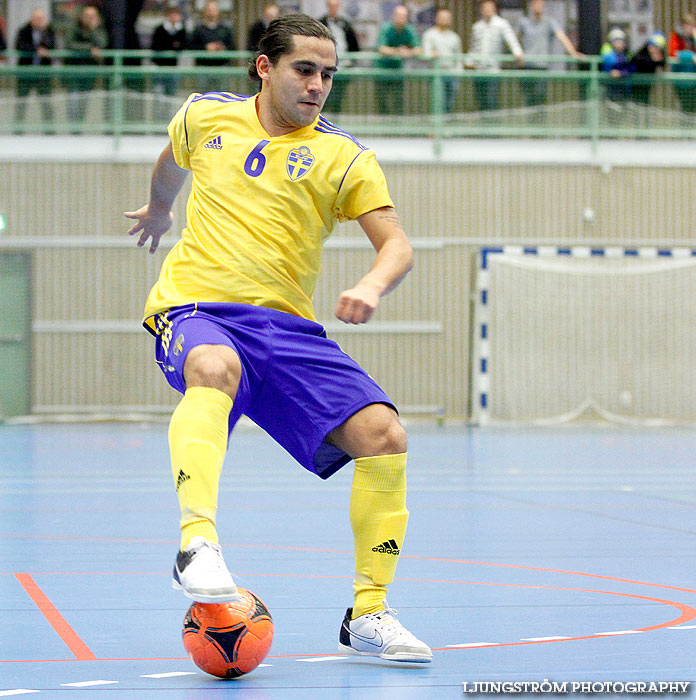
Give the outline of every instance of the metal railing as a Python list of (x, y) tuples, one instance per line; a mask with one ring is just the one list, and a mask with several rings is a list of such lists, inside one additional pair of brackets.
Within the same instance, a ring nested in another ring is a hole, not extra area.
[[(492, 58), (502, 63), (502, 70), (468, 69), (462, 66), (478, 64), (482, 57), (463, 55), (447, 61), (412, 59), (399, 69), (380, 67), (377, 53), (350, 54), (337, 75), (324, 112), (355, 135), (428, 137), (440, 147), (445, 139), (463, 137), (541, 137), (587, 139), (593, 142), (606, 138), (693, 139), (696, 135), (696, 73), (664, 72), (657, 74), (635, 74), (619, 80), (600, 70), (602, 56), (592, 56), (580, 60), (559, 56), (533, 57), (534, 65), (547, 64), (548, 70), (514, 68), (509, 55)], [(52, 52), (52, 66), (16, 66), (20, 53), (8, 51), (0, 65), (0, 133), (105, 133), (117, 139), (126, 134), (164, 134), (170, 117), (188, 94), (214, 89), (252, 95), (258, 87), (247, 75), (249, 52), (225, 52), (214, 55), (226, 65), (200, 66), (197, 61), (212, 58), (209, 52), (154, 53), (150, 51), (111, 51), (104, 51), (100, 63), (73, 65), (74, 60), (88, 60), (85, 55), (64, 51)], [(177, 58), (177, 66), (160, 66), (157, 60)]]

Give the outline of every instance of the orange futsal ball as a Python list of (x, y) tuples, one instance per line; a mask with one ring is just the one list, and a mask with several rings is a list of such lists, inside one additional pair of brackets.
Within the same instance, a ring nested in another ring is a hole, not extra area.
[(272, 618), (264, 603), (248, 590), (237, 588), (242, 600), (216, 604), (192, 603), (185, 616), (182, 633), (183, 643), (188, 655), (199, 668), (214, 676), (227, 679), (235, 678), (254, 670), (267, 655), (271, 645), (274, 628)]

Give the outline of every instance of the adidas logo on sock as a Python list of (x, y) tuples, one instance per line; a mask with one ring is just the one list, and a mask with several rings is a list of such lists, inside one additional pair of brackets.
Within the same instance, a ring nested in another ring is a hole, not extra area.
[(177, 479), (176, 486), (176, 490), (178, 491), (182, 484), (183, 484), (191, 478), (189, 475), (185, 474), (183, 470), (180, 470)]
[(399, 556), (400, 550), (398, 544), (393, 538), (388, 541), (386, 541), (372, 548), (373, 552), (390, 554)]
[(212, 139), (204, 145), (205, 148), (221, 150), (222, 149), (221, 136), (219, 135)]

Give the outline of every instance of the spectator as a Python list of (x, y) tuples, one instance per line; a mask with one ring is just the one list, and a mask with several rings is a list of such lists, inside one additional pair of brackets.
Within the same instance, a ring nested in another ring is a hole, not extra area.
[[(378, 51), (381, 56), (376, 63), (377, 67), (390, 70), (400, 70), (403, 65), (403, 60), (419, 56), (422, 51), (418, 35), (414, 27), (408, 23), (408, 9), (403, 5), (398, 5), (394, 8), (391, 21), (384, 23), (380, 30), (378, 41)], [(404, 84), (401, 78), (381, 77), (376, 80), (378, 107), (380, 114), (395, 113), (403, 114), (403, 92)]]
[[(70, 51), (79, 52), (79, 56), (64, 59), (64, 64), (69, 65), (79, 66), (86, 65), (97, 65), (103, 62), (102, 51), (108, 47), (108, 36), (102, 25), (101, 15), (95, 5), (85, 5), (81, 10), (78, 18), (74, 25), (67, 33), (65, 39), (65, 48)], [(84, 120), (87, 106), (87, 93), (95, 88), (96, 77), (89, 75), (77, 75), (65, 78), (66, 87), (71, 95), (68, 104), (68, 119), (73, 125)]]
[[(7, 47), (5, 39), (3, 30), (4, 22), (4, 18), (0, 17), (0, 53), (6, 51)], [(5, 56), (0, 56), (0, 62), (5, 60)]]
[[(422, 40), (424, 56), (433, 59), (437, 59), (439, 67), (449, 71), (462, 69), (462, 63), (454, 57), (463, 53), (461, 37), (452, 30), (452, 14), (450, 10), (442, 8), (436, 11), (435, 20), (435, 25), (424, 32)], [(453, 111), (459, 79), (451, 75), (443, 78), (445, 109), (448, 113)]]
[[(151, 49), (156, 52), (177, 52), (185, 49), (187, 40), (186, 32), (181, 11), (177, 4), (168, 5), (164, 22), (156, 27), (152, 35), (151, 44)], [(161, 97), (156, 101), (155, 117), (158, 122), (166, 121), (172, 116), (169, 109), (162, 96), (175, 96), (178, 86), (178, 76), (172, 73), (164, 75), (158, 75), (154, 78), (153, 85), (154, 91)], [(178, 57), (155, 57), (152, 62), (158, 66), (169, 69), (177, 65)]]
[(279, 7), (275, 4), (269, 4), (264, 7), (262, 17), (255, 22), (249, 29), (247, 41), (247, 50), (255, 53), (258, 49), (260, 39), (265, 33), (270, 23), (279, 16)]
[[(670, 58), (675, 59), (672, 69), (674, 73), (696, 72), (696, 16), (688, 12), (683, 14), (681, 20), (682, 24), (669, 35), (668, 51)], [(681, 108), (685, 112), (692, 113), (696, 112), (696, 98), (694, 94), (696, 82), (679, 80), (675, 82), (675, 89)]]
[[(338, 59), (342, 68), (350, 65), (350, 60), (346, 59), (346, 54), (360, 51), (358, 39), (354, 29), (349, 21), (339, 13), (341, 4), (339, 0), (327, 0), (327, 13), (320, 18), (320, 22), (329, 28), (335, 40)], [(328, 112), (341, 112), (343, 98), (347, 85), (347, 80), (340, 75), (334, 77), (332, 89), (323, 108)]]
[[(550, 56), (553, 52), (555, 39), (560, 42), (567, 54), (575, 58), (584, 57), (576, 49), (566, 34), (555, 19), (545, 14), (546, 0), (530, 0), (529, 7), (529, 13), (521, 18), (518, 25), (518, 34), (523, 52), (527, 57)], [(547, 80), (524, 79), (521, 83), (522, 90), (526, 105), (535, 106), (545, 104), (547, 99)], [(524, 66), (525, 70), (547, 70), (549, 66), (547, 62), (530, 60), (525, 62)]]
[[(108, 45), (111, 49), (129, 52), (138, 51), (142, 48), (139, 35), (135, 28), (138, 17), (143, 4), (143, 0), (119, 0), (119, 2), (106, 2), (102, 0), (100, 4), (102, 8), (104, 24), (108, 38)], [(124, 121), (135, 126), (130, 127), (130, 132), (140, 132), (144, 126), (145, 118), (145, 78), (140, 71), (125, 72), (122, 79), (122, 86), (125, 94), (124, 111)], [(122, 65), (126, 68), (142, 66), (142, 59), (131, 54), (123, 58)], [(104, 65), (113, 65), (113, 59), (109, 58), (104, 60)], [(108, 98), (109, 103), (113, 101), (114, 96), (110, 91)], [(111, 113), (107, 110), (107, 118), (111, 118)]]
[(681, 25), (670, 33), (668, 45), (668, 53), (670, 57), (675, 58), (679, 52), (684, 50), (693, 52), (696, 48), (696, 16), (690, 12), (684, 12), (681, 17)]
[[(50, 51), (55, 49), (55, 34), (47, 19), (46, 13), (42, 9), (36, 8), (32, 12), (30, 21), (19, 29), (16, 36), (15, 47), (17, 51), (22, 53), (18, 60), (18, 66), (47, 66), (51, 65)], [(34, 90), (39, 94), (43, 120), (48, 124), (52, 123), (54, 119), (53, 110), (49, 95), (51, 94), (51, 75), (40, 75), (34, 72), (24, 76), (20, 70), (17, 77), (16, 86), (17, 100), (15, 110), (14, 120), (18, 124), (24, 121), (26, 113), (26, 98)]]
[(627, 35), (622, 29), (615, 27), (607, 34), (608, 46), (603, 47), (600, 70), (608, 72), (612, 80), (607, 86), (607, 95), (610, 100), (616, 103), (624, 102), (631, 94), (631, 85), (626, 80), (634, 70), (627, 53)]
[(643, 75), (645, 82), (634, 82), (631, 87), (631, 94), (632, 100), (645, 105), (649, 104), (650, 94), (654, 81), (646, 76), (659, 72), (664, 69), (666, 61), (666, 40), (663, 34), (656, 32), (650, 36), (648, 40), (631, 59), (632, 70), (636, 73)]
[[(471, 41), (469, 52), (477, 57), (474, 61), (467, 63), (468, 67), (474, 68), (494, 74), (500, 71), (500, 60), (496, 57), (504, 53), (506, 46), (516, 59), (519, 66), (523, 65), (524, 53), (514, 32), (509, 22), (497, 14), (497, 5), (495, 0), (481, 0), (479, 5), (480, 19), (472, 26)], [(489, 77), (474, 78), (474, 90), (479, 110), (484, 111), (497, 110), (499, 105), (499, 79), (493, 75)]]
[[(208, 0), (204, 6), (202, 22), (194, 29), (189, 48), (200, 51), (204, 50), (211, 53), (236, 50), (236, 42), (231, 28), (221, 21), (221, 14), (217, 0)], [(196, 66), (216, 67), (229, 65), (229, 59), (213, 58), (197, 58)], [(210, 92), (215, 91), (221, 86), (221, 80), (214, 75), (202, 81), (201, 92)]]

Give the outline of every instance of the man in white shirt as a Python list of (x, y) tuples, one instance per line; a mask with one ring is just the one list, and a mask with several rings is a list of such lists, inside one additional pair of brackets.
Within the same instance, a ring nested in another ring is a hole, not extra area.
[[(467, 64), (468, 67), (497, 74), (500, 70), (500, 60), (496, 57), (504, 53), (506, 48), (513, 54), (519, 66), (523, 66), (524, 54), (516, 35), (509, 22), (497, 14), (497, 5), (495, 0), (481, 0), (479, 7), (481, 18), (473, 25), (469, 50), (476, 58)], [(481, 111), (498, 110), (499, 79), (494, 76), (474, 79), (475, 96)]]
[[(462, 63), (455, 57), (463, 53), (461, 39), (459, 35), (451, 29), (452, 25), (452, 12), (447, 9), (439, 9), (436, 14), (435, 25), (424, 32), (422, 39), (423, 52), (426, 57), (437, 60), (436, 65), (444, 70), (457, 71), (461, 69)], [(445, 107), (445, 112), (453, 112), (459, 78), (452, 75), (442, 78), (444, 87)]]

